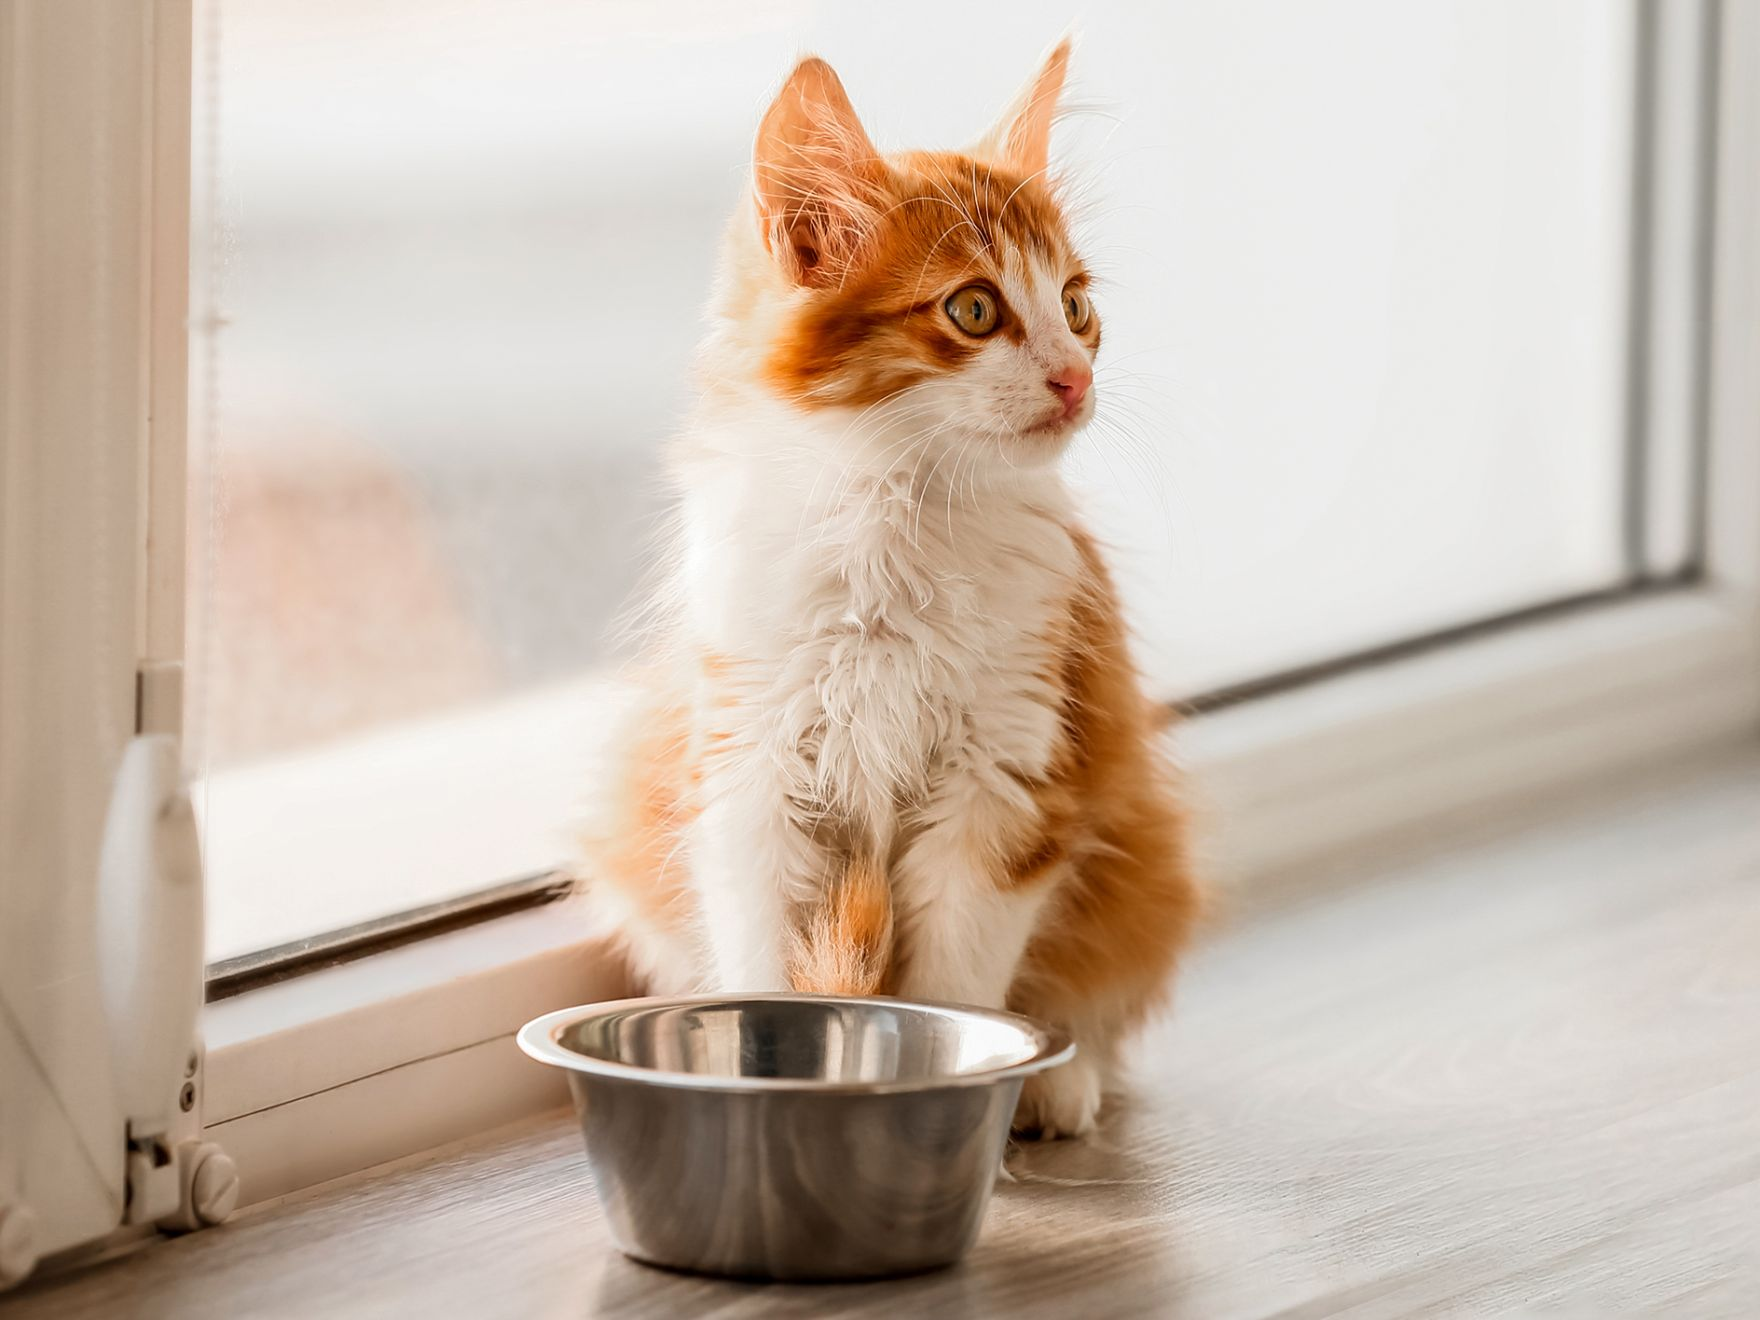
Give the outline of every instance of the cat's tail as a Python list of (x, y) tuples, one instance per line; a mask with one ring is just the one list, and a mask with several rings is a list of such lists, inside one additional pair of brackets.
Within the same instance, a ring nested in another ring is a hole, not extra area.
[(797, 932), (789, 972), (791, 985), (796, 992), (869, 996), (882, 992), (891, 966), (893, 951), (893, 915), (890, 888), (882, 866), (870, 858), (855, 855)]

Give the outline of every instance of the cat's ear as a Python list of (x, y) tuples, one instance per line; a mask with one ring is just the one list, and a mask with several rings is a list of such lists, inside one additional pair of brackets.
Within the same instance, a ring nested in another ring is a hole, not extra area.
[(806, 57), (795, 67), (760, 124), (754, 149), (753, 180), (763, 240), (784, 271), (798, 284), (820, 284), (833, 280), (853, 262), (879, 211), (884, 168), (834, 70), (820, 58)]
[(1042, 173), (1048, 165), (1051, 126), (1064, 85), (1074, 37), (1065, 34), (1047, 53), (1036, 73), (972, 151), (979, 159), (993, 161), (1024, 175), (1032, 176)]

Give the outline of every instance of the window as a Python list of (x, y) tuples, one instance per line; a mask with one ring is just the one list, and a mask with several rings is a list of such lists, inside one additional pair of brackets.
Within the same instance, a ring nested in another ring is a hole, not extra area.
[[(638, 582), (658, 508), (658, 445), (686, 400), (697, 316), (764, 94), (801, 46), (832, 55), (883, 142), (942, 142), (979, 130), (1064, 12), (1035, 2), (999, 35), (986, 14), (934, 7), (937, 48), (924, 52), (912, 15), (827, 7), (449, 6), (208, 0), (198, 13), (195, 403), (197, 458), (193, 736), (204, 771), (214, 958), (232, 958), (542, 872), (563, 854), (569, 800), (589, 784), (595, 721), (611, 696), (620, 613)], [(1223, 704), (1361, 655), (1691, 576), (1698, 561), (1695, 360), (1709, 28), (1672, 24), (1666, 50), (1650, 5), (1272, 1), (1117, 9), (1089, 23), (1061, 148), (1106, 287), (1100, 418), (1069, 464), (1115, 557), (1150, 677), (1168, 699)], [(1659, 60), (1686, 92), (1658, 101)]]

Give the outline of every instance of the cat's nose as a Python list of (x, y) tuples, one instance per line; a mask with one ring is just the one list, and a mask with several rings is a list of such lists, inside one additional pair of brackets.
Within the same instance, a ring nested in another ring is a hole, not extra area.
[(1072, 415), (1082, 402), (1092, 384), (1093, 376), (1091, 367), (1085, 363), (1076, 362), (1057, 369), (1048, 376), (1047, 383), (1052, 392), (1060, 399), (1065, 417)]

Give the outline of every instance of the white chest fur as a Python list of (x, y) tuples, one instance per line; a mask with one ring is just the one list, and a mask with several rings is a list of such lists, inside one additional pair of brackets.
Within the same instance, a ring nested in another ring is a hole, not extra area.
[[(925, 799), (948, 774), (1039, 773), (1052, 753), (1058, 732), (1053, 633), (1078, 569), (1064, 489), (1054, 471), (1024, 473), (986, 488), (959, 485), (951, 472), (896, 470), (857, 474), (829, 471), (823, 462), (741, 458), (718, 457), (693, 472), (686, 491), (682, 601), (689, 640), (738, 671), (735, 738), (787, 782), (790, 793), (862, 828), (879, 845), (893, 837), (902, 805)], [(725, 690), (706, 695), (728, 708)]]

